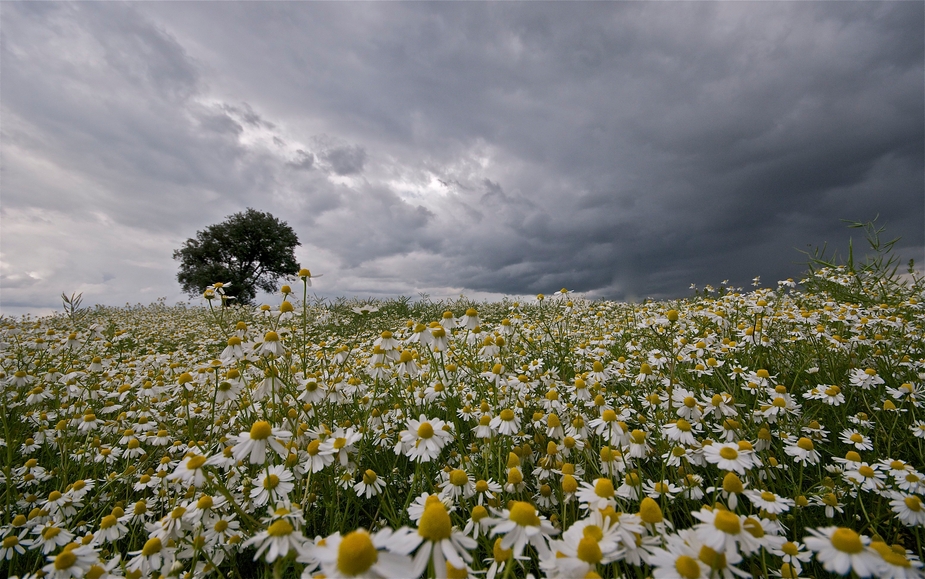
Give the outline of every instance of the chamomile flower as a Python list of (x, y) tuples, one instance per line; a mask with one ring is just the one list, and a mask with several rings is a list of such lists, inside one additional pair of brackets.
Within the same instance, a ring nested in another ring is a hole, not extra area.
[(287, 431), (272, 427), (270, 422), (259, 420), (254, 422), (249, 431), (243, 432), (232, 438), (235, 442), (232, 448), (232, 453), (235, 459), (240, 461), (246, 458), (252, 464), (263, 464), (266, 460), (267, 446), (277, 452), (282, 459), (288, 455), (288, 451), (278, 439), (290, 439), (291, 433)]
[(284, 518), (279, 518), (274, 521), (266, 528), (243, 543), (242, 547), (256, 546), (257, 550), (254, 556), (255, 561), (262, 557), (268, 563), (272, 563), (278, 558), (285, 557), (292, 552), (299, 556), (309, 555), (309, 545), (306, 538), (297, 530), (290, 521)]
[(908, 494), (893, 492), (890, 505), (897, 518), (906, 526), (925, 526), (925, 506), (920, 496), (913, 494)]
[(731, 443), (725, 443), (721, 444), (711, 444), (703, 448), (703, 455), (706, 461), (714, 465), (723, 470), (733, 471), (739, 474), (744, 474), (753, 467), (754, 463), (752, 451), (742, 449), (739, 444)]
[(814, 465), (818, 463), (821, 458), (819, 452), (815, 450), (815, 446), (812, 440), (807, 437), (802, 437), (798, 439), (794, 437), (789, 437), (784, 448), (785, 453), (793, 458), (796, 463), (803, 465)]
[(576, 496), (583, 509), (598, 510), (616, 506), (615, 496), (616, 492), (612, 480), (608, 478), (597, 478), (593, 484), (586, 482), (582, 482)]
[(407, 423), (407, 429), (401, 432), (401, 438), (395, 448), (396, 454), (405, 454), (415, 462), (429, 462), (438, 457), (443, 448), (453, 437), (445, 422), (438, 418), (429, 419), (422, 413), (417, 420), (409, 419)]
[(728, 555), (738, 553), (749, 554), (758, 551), (762, 546), (762, 542), (745, 528), (745, 518), (730, 511), (721, 509), (710, 509), (705, 507), (700, 510), (692, 512), (691, 515), (702, 522), (694, 526), (698, 539), (716, 551)]
[(496, 510), (491, 522), (492, 526), (492, 536), (502, 535), (502, 541), (500, 545), (501, 549), (513, 549), (513, 557), (520, 557), (528, 543), (534, 547), (542, 558), (549, 552), (549, 539), (558, 532), (544, 516), (539, 515), (532, 504), (520, 501), (512, 501), (509, 509)]
[(438, 500), (428, 501), (418, 524), (417, 537), (408, 538), (408, 545), (412, 545), (417, 551), (414, 557), (412, 575), (419, 576), (431, 563), (434, 570), (444, 570), (448, 561), (454, 568), (464, 568), (466, 563), (471, 562), (472, 558), (469, 551), (477, 546), (477, 542), (452, 526), (450, 517), (444, 504)]
[(373, 469), (366, 469), (362, 475), (362, 479), (352, 487), (358, 496), (364, 496), (368, 499), (379, 495), (386, 486), (385, 482)]
[(753, 505), (771, 514), (779, 514), (788, 511), (794, 504), (794, 500), (780, 496), (772, 492), (768, 491), (748, 490), (743, 493), (747, 496)]
[(846, 444), (852, 446), (858, 451), (872, 450), (873, 447), (870, 438), (853, 429), (848, 429), (841, 431), (840, 440)]
[(294, 474), (283, 465), (274, 465), (263, 470), (254, 482), (254, 487), (250, 492), (250, 497), (256, 507), (261, 507), (269, 503), (276, 503), (287, 498), (289, 494), (294, 488)]
[(806, 546), (815, 553), (816, 558), (827, 571), (846, 576), (850, 571), (862, 578), (876, 574), (879, 556), (869, 547), (870, 538), (859, 534), (852, 529), (833, 526), (815, 529), (808, 529), (810, 536), (804, 539)]
[(316, 542), (311, 551), (312, 556), (319, 562), (324, 576), (331, 579), (338, 578), (402, 579), (408, 576), (413, 560), (407, 556), (407, 545), (412, 538), (410, 529), (403, 528), (396, 531), (386, 528), (371, 534), (362, 527), (343, 535), (338, 532)]
[(70, 544), (57, 554), (47, 556), (48, 564), (41, 568), (46, 577), (53, 579), (80, 579), (88, 573), (93, 565), (99, 562), (99, 555), (91, 545), (82, 545)]
[(173, 473), (167, 477), (169, 480), (181, 482), (183, 485), (200, 487), (205, 483), (206, 477), (203, 467), (207, 464), (208, 457), (202, 454), (194, 453), (189, 453), (177, 466)]

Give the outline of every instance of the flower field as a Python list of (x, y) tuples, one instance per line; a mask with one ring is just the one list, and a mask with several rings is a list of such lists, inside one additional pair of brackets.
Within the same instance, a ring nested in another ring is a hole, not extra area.
[(585, 300), (564, 290), (526, 303), (451, 301), (323, 302), (309, 298), (310, 272), (283, 287), (275, 304), (254, 308), (221, 306), (222, 284), (209, 288), (210, 308), (151, 306), (76, 310), (48, 318), (0, 319), (3, 396), (0, 487), (0, 576), (39, 577), (510, 577), (827, 577), (921, 577), (925, 522), (925, 283), (862, 275), (836, 267), (811, 271), (800, 287), (788, 280), (770, 288), (711, 288), (685, 300), (634, 304)]

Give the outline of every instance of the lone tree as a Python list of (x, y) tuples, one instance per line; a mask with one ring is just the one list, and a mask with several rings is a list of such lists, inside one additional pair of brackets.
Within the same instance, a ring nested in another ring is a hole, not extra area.
[(249, 208), (245, 211), (229, 216), (224, 222), (210, 226), (185, 242), (182, 248), (174, 251), (173, 258), (181, 262), (177, 278), (185, 292), (192, 297), (201, 296), (207, 287), (217, 282), (229, 284), (224, 290), (226, 295), (241, 303), (251, 304), (257, 295), (257, 287), (271, 293), (277, 289), (277, 280), (282, 276), (296, 274), (299, 270), (293, 249), (300, 244), (294, 231), (290, 226), (269, 214)]

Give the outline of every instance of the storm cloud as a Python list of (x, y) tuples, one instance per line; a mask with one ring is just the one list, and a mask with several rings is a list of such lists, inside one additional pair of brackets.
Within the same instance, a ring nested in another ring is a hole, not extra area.
[(0, 208), (0, 305), (5, 314), (53, 309), (61, 292), (83, 291), (87, 302), (114, 304), (182, 299), (171, 252), (199, 230), (247, 207), (268, 211), (292, 225), (303, 244), (296, 252), (302, 264), (325, 275), (314, 288), (325, 295), (519, 295), (569, 288), (596, 297), (631, 299), (688, 295), (689, 284), (745, 284), (758, 275), (768, 284), (802, 273), (800, 250), (826, 243), (843, 248), (850, 233), (840, 219), (869, 220), (878, 214), (903, 257), (922, 261), (925, 242), (925, 7), (913, 2), (511, 3), (0, 3), (2, 201)]

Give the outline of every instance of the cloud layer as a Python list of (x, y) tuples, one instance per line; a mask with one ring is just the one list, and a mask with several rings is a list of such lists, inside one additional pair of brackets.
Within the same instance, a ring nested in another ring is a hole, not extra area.
[(798, 248), (829, 242), (841, 247), (849, 235), (839, 218), (866, 220), (879, 214), (907, 256), (921, 260), (925, 241), (925, 100), (923, 6), (919, 3), (484, 3), (357, 3), (77, 3), (4, 3), (0, 97), (2, 164), (0, 303), (5, 314), (56, 307), (60, 291), (83, 291), (88, 302), (115, 304), (181, 298), (171, 254), (188, 236), (246, 207), (269, 211), (293, 226), (303, 244), (297, 253), (302, 263), (326, 275), (316, 288), (327, 295), (491, 295), (549, 292), (561, 287), (617, 299), (684, 295), (689, 284), (745, 283), (758, 274), (768, 282), (800, 274)]

